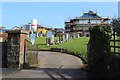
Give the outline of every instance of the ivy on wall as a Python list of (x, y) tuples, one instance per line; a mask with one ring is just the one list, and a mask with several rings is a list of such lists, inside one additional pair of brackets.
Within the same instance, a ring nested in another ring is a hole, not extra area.
[(105, 63), (104, 64), (106, 55), (109, 55), (110, 50), (110, 46), (109, 46), (112, 33), (113, 30), (111, 25), (99, 25), (97, 26), (91, 27), (89, 28), (90, 34), (90, 47), (91, 61), (91, 65), (94, 70), (99, 70), (97, 69), (102, 70), (100, 69), (101, 67), (103, 71), (104, 69), (100, 66), (103, 66)]

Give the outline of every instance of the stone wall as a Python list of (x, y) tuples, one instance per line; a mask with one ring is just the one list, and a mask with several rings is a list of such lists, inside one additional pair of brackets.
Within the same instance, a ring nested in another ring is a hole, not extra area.
[(7, 66), (7, 42), (1, 42), (0, 44), (2, 51), (1, 49), (2, 53), (2, 58), (1, 56), (2, 60), (2, 68), (6, 68)]
[(10, 67), (15, 67), (13, 68), (18, 67), (20, 66), (18, 66), (19, 64), (19, 48), (20, 44), (19, 46), (20, 40), (20, 35), (18, 34), (8, 34), (8, 43), (7, 48), (8, 46), (7, 53), (7, 63), (8, 61), (7, 66)]
[(7, 48), (8, 46), (7, 53), (7, 66), (11, 68), (21, 68), (19, 69), (23, 68), (23, 65), (25, 61), (25, 54), (27, 51), (27, 47), (26, 46), (28, 45), (25, 45), (25, 39), (29, 38), (28, 37), (26, 33), (24, 33), (20, 30), (10, 30), (12, 31), (8, 31), (8, 43)]

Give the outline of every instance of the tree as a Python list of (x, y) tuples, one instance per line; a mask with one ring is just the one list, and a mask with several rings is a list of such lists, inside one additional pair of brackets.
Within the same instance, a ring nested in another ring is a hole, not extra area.
[(115, 19), (112, 19), (111, 25), (113, 26), (113, 30), (119, 32), (120, 32), (120, 23), (118, 19), (114, 18)]

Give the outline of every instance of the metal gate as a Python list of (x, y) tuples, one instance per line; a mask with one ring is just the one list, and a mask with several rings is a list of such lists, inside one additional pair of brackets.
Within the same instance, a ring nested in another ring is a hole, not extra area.
[(33, 46), (31, 42), (27, 40), (25, 40), (25, 45), (27, 45), (27, 48), (25, 54), (26, 52), (26, 60), (25, 60), (27, 64), (31, 65), (38, 64), (38, 46), (36, 45)]

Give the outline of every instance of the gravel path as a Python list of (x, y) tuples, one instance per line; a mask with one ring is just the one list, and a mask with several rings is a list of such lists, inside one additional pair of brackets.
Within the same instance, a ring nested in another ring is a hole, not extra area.
[(84, 66), (83, 65), (81, 59), (79, 59), (79, 58), (68, 54), (53, 52), (49, 52), (39, 51), (39, 56), (38, 56), (40, 60), (40, 67), (35, 69), (21, 70), (6, 68), (3, 69), (2, 77), (5, 78), (50, 78), (54, 80), (58, 78), (62, 78), (63, 80), (67, 78), (81, 78), (90, 79), (94, 77), (93, 75), (88, 73), (81, 70), (80, 67)]

